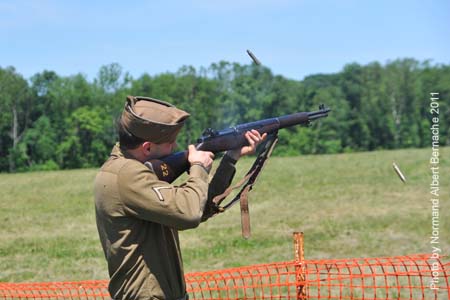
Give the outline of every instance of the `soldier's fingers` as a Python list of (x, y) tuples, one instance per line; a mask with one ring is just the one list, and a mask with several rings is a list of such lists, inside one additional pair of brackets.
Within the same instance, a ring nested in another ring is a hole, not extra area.
[(265, 140), (266, 136), (267, 138), (267, 133), (264, 133), (261, 138), (262, 141)]
[(258, 137), (256, 138), (261, 139), (261, 135), (257, 130), (253, 129), (249, 132), (251, 132), (253, 136)]
[(262, 140), (262, 138), (260, 134), (258, 134), (260, 133), (256, 131), (256, 134), (254, 134), (250, 133), (249, 136), (254, 142), (255, 143), (260, 143)]
[(250, 146), (253, 146), (255, 143), (256, 142), (254, 134), (253, 136), (252, 133), (248, 131), (248, 132), (245, 133), (246, 138)]

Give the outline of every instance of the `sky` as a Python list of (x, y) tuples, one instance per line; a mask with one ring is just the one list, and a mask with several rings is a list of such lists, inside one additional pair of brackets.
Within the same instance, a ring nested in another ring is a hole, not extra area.
[(39, 72), (50, 69), (63, 77), (83, 73), (90, 81), (96, 77), (101, 66), (117, 62), (135, 78), (145, 73), (152, 75), (168, 72), (176, 72), (181, 66), (207, 67), (222, 60), (248, 65), (251, 61), (245, 50), (250, 49), (260, 61), (277, 75), (301, 81), (305, 76), (320, 73), (335, 73), (341, 71), (346, 64), (354, 62), (364, 65), (376, 61), (383, 64), (399, 58), (412, 58), (446, 64), (450, 64), (450, 1), (357, 0), (228, 0), (224, 1), (210, 0), (161, 1), (157, 0), (117, 1), (111, 0), (0, 0), (0, 67), (12, 66), (27, 79)]

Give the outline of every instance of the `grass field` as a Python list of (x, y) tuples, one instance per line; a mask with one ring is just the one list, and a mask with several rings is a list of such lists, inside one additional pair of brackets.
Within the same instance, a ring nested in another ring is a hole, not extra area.
[[(206, 270), (259, 263), (289, 260), (293, 259), (292, 231), (301, 231), (305, 233), (306, 259), (387, 256), (430, 252), (431, 218), (430, 188), (431, 176), (429, 161), (431, 149), (409, 149), (405, 150), (281, 158), (276, 156), (270, 159), (249, 198), (252, 230), (252, 236), (248, 241), (241, 238), (239, 206), (235, 206), (227, 212), (212, 219), (197, 229), (180, 233), (186, 272)], [(0, 237), (0, 281), (18, 282), (27, 281), (51, 281), (101, 279), (107, 279), (106, 265), (97, 235), (94, 214), (92, 190), (96, 169), (12, 174), (0, 174), (0, 225), (2, 229)], [(441, 159), (440, 166), (440, 248), (448, 254), (450, 243), (450, 216), (449, 201), (450, 148), (440, 148)], [(396, 161), (408, 179), (404, 185), (392, 169), (392, 161)], [(238, 163), (239, 175), (252, 163), (249, 159)]]

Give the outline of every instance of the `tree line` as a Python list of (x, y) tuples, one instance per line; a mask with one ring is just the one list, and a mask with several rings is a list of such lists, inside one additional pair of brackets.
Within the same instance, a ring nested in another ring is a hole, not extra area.
[(191, 113), (191, 117), (180, 134), (178, 144), (182, 147), (195, 142), (205, 128), (221, 129), (240, 123), (303, 111), (317, 110), (322, 102), (333, 110), (328, 117), (315, 122), (310, 128), (295, 128), (282, 130), (274, 155), (288, 155), (334, 153), (430, 146), (430, 92), (439, 93), (440, 103), (440, 133), (442, 145), (450, 145), (449, 123), (450, 97), (450, 66), (412, 59), (399, 59), (382, 64), (375, 62), (365, 65), (355, 63), (347, 64), (339, 73), (310, 75), (299, 81), (273, 74), (269, 68), (255, 65), (243, 65), (222, 61), (205, 68), (196, 69), (191, 66), (184, 66), (174, 73), (169, 72), (151, 76), (147, 74), (134, 78), (119, 65), (115, 63), (101, 67), (95, 79), (88, 81), (85, 75), (60, 76), (53, 71), (46, 70), (26, 79), (12, 67), (0, 67), (0, 172), (7, 172), (98, 167), (103, 163), (117, 139), (115, 124), (122, 111), (127, 95), (147, 96), (167, 101)]

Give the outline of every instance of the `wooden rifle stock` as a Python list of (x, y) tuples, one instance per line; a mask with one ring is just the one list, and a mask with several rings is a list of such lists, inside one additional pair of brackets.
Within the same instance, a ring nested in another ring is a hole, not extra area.
[[(245, 135), (246, 132), (255, 129), (261, 134), (267, 133), (268, 134), (274, 133), (280, 129), (300, 125), (309, 125), (311, 121), (324, 117), (327, 117), (330, 109), (321, 104), (318, 111), (310, 112), (300, 112), (288, 115), (246, 123), (218, 131), (208, 128), (198, 140), (196, 146), (197, 150), (208, 151), (216, 153), (239, 148), (248, 145)], [(188, 170), (190, 166), (188, 159), (188, 151), (181, 151), (159, 159), (150, 160), (145, 163), (149, 168), (153, 170), (160, 180), (171, 183), (182, 174)]]

